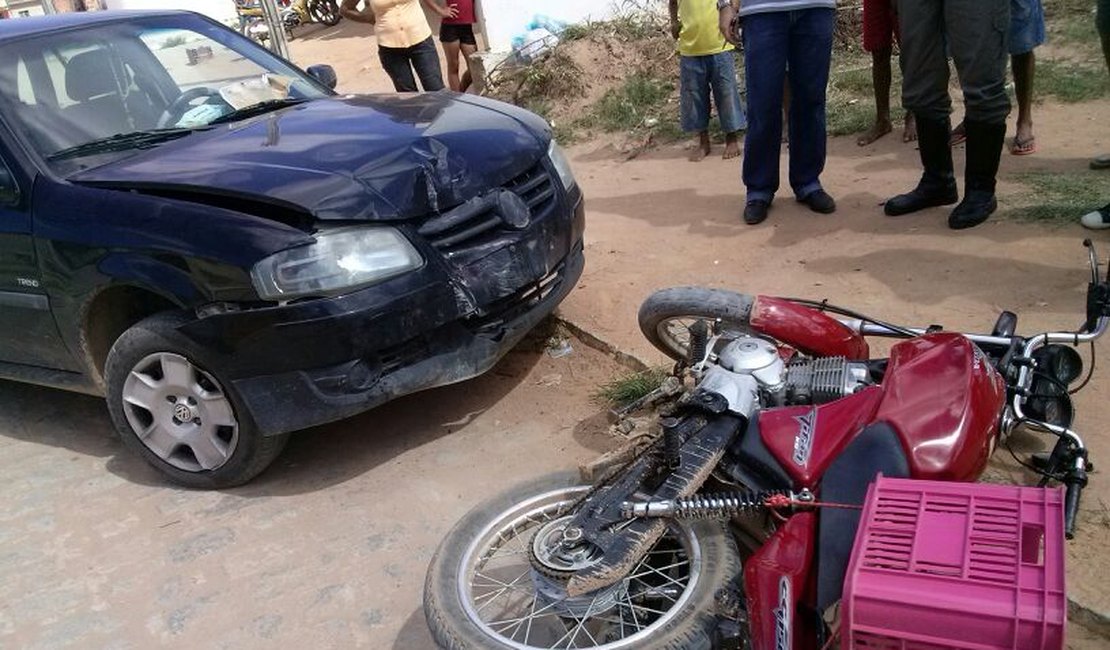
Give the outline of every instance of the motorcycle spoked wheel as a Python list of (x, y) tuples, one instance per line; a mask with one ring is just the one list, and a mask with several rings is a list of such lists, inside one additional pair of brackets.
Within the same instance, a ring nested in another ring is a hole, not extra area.
[[(561, 473), (539, 479), (500, 494), (468, 513), (448, 534), (431, 563), (425, 585), (424, 612), (434, 638), (441, 647), (450, 649), (475, 648), (515, 649), (588, 648), (618, 650), (711, 648), (715, 625), (715, 594), (739, 575), (741, 563), (734, 539), (723, 521), (674, 522), (641, 562), (618, 584), (581, 597), (568, 598), (559, 577), (534, 560), (533, 544), (553, 531), (558, 534), (560, 521), (591, 487), (581, 485), (576, 473)], [(578, 567), (588, 564), (590, 557), (577, 557)]]
[(647, 298), (640, 308), (638, 318), (642, 333), (656, 348), (676, 360), (688, 360), (691, 327), (700, 320), (708, 323), (711, 332), (713, 323), (719, 320), (724, 330), (744, 334), (759, 335), (750, 327), (749, 316), (754, 298), (750, 296), (726, 290), (696, 287), (677, 287), (658, 291)]
[(339, 24), (341, 17), (337, 3), (333, 0), (310, 0), (308, 4), (308, 11), (313, 21), (330, 27)]

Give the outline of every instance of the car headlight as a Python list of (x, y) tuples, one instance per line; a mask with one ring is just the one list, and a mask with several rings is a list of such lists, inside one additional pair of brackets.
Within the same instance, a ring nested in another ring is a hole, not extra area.
[(401, 233), (390, 227), (350, 227), (323, 231), (317, 234), (315, 243), (279, 252), (257, 263), (251, 271), (253, 283), (260, 296), (265, 300), (284, 301), (306, 296), (336, 293), (356, 289), (388, 279), (420, 267), (424, 263), (421, 255)]
[(556, 171), (565, 190), (569, 191), (577, 184), (570, 163), (563, 150), (553, 139), (549, 145), (548, 155)]

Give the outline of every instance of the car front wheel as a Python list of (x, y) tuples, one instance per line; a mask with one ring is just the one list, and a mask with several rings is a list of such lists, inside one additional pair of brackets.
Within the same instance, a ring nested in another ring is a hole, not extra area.
[(146, 319), (124, 332), (110, 350), (105, 369), (109, 409), (116, 428), (125, 443), (172, 481), (190, 487), (216, 489), (243, 484), (258, 475), (278, 456), (289, 436), (261, 436), (232, 384), (220, 379), (221, 370), (215, 357), (176, 332), (182, 318), (172, 314), (159, 314)]

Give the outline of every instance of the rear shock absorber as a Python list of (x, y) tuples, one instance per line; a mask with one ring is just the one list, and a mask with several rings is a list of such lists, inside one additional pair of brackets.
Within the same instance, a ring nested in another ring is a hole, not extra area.
[(640, 502), (624, 502), (621, 509), (622, 515), (628, 519), (641, 517), (685, 519), (726, 519), (736, 516), (761, 514), (769, 508), (769, 501), (778, 498), (793, 503), (813, 502), (813, 495), (807, 489), (799, 493), (788, 491), (768, 491), (762, 492), (744, 491), (710, 494), (700, 494), (689, 497), (667, 500)]
[(689, 327), (689, 336), (690, 334), (688, 353), (687, 364), (692, 367), (705, 359), (707, 350), (707, 346), (709, 335), (709, 328), (706, 321), (699, 319)]

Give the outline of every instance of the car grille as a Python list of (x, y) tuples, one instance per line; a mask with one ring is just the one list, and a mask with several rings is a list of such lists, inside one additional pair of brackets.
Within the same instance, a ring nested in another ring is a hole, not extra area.
[(516, 292), (485, 307), (477, 314), (467, 319), (465, 324), (476, 334), (485, 334), (498, 333), (505, 324), (515, 321), (537, 306), (560, 287), (564, 279), (565, 262), (545, 277), (520, 289)]
[[(486, 206), (468, 209), (464, 205), (459, 208), (431, 218), (424, 222), (417, 231), (437, 249), (448, 256), (479, 246), (495, 238), (506, 231), (505, 225), (496, 208)], [(555, 185), (551, 176), (542, 162), (509, 182), (504, 188), (518, 195), (528, 205), (533, 220), (542, 217), (556, 201)]]

